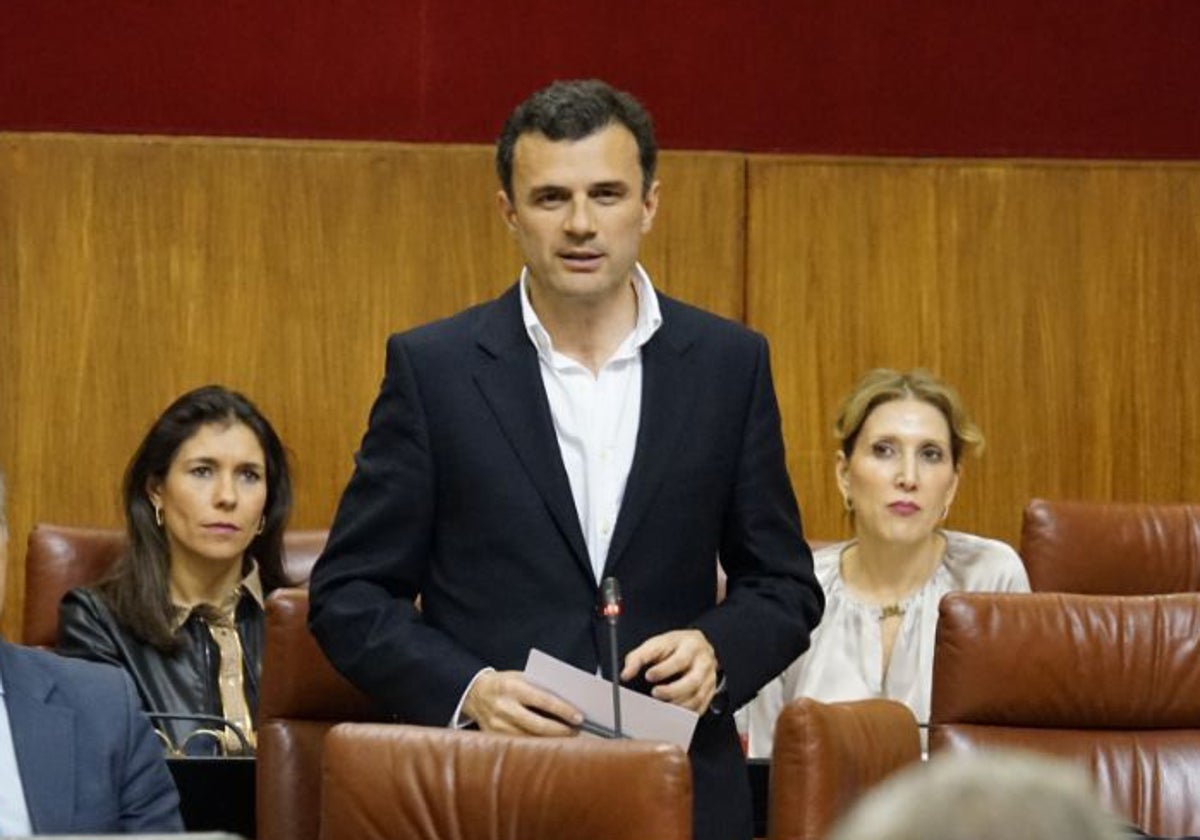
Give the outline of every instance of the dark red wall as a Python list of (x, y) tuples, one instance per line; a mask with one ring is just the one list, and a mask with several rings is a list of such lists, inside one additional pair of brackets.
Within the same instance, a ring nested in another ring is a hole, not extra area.
[(490, 142), (507, 111), (528, 92), (555, 77), (601, 76), (640, 95), (656, 116), (664, 146), (841, 154), (1200, 157), (1200, 1), (1192, 0), (722, 0), (693, 3), (615, 0), (585, 4), (505, 0), (0, 0), (0, 129)]

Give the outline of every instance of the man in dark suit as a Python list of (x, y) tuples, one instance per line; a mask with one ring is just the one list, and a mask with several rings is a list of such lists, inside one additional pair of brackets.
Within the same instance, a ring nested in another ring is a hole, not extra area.
[[(691, 745), (697, 837), (727, 840), (751, 836), (751, 808), (747, 776), (731, 713), (804, 650), (824, 606), (787, 473), (766, 342), (748, 329), (659, 295), (636, 258), (657, 209), (656, 148), (649, 117), (634, 98), (593, 81), (557, 83), (533, 95), (509, 116), (497, 148), (500, 211), (527, 263), (518, 283), (497, 300), (389, 339), (385, 379), (326, 547), (312, 574), (310, 626), (331, 660), (349, 679), (404, 721), (546, 736), (571, 734), (582, 719), (573, 707), (524, 680), (520, 671), (532, 646), (591, 672), (608, 672), (603, 620), (596, 610), (600, 580), (618, 577), (625, 602), (620, 627), (621, 680), (702, 715)], [(726, 598), (717, 604), (717, 557), (728, 577)]]
[[(163, 747), (143, 714), (132, 682), (124, 672), (111, 666), (63, 658), (51, 653), (17, 646), (0, 638), (0, 835), (123, 833), (173, 833), (183, 831), (176, 789), (163, 756)], [(4, 478), (0, 472), (0, 605), (3, 601), (8, 534), (4, 512)]]

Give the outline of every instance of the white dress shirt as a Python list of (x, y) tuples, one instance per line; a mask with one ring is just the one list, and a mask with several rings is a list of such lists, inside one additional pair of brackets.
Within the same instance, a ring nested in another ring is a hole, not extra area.
[(636, 325), (595, 375), (581, 363), (558, 352), (529, 301), (527, 270), (521, 275), (521, 304), (526, 329), (539, 357), (539, 365), (560, 450), (596, 581), (601, 578), (634, 455), (640, 418), (642, 387), (641, 349), (663, 323), (657, 298), (647, 273), (637, 264), (632, 275), (637, 298)]
[[(635, 326), (596, 375), (580, 363), (556, 351), (548, 334), (529, 301), (527, 269), (523, 269), (520, 280), (520, 297), (525, 328), (538, 354), (539, 365), (561, 454), (596, 581), (600, 582), (634, 454), (641, 411), (642, 373), (641, 348), (663, 323), (657, 296), (644, 269), (638, 263), (632, 274), (638, 309)], [(471, 724), (461, 713), (464, 700), (480, 674), (476, 674), (465, 690), (451, 718), (450, 726), (457, 728)]]
[(776, 719), (786, 703), (801, 696), (828, 703), (882, 697), (898, 700), (909, 707), (923, 727), (929, 720), (934, 646), (939, 602), (950, 591), (1028, 592), (1030, 588), (1022, 561), (1011, 547), (999, 541), (961, 532), (942, 531), (947, 543), (942, 561), (924, 585), (902, 603), (903, 613), (886, 673), (883, 669), (880, 607), (860, 601), (842, 582), (841, 558), (853, 541), (826, 546), (814, 553), (814, 570), (826, 596), (826, 608), (819, 627), (813, 631), (810, 648), (760, 691), (747, 708), (750, 757), (765, 758), (771, 754)]
[(0, 674), (0, 836), (28, 836), (33, 834), (17, 763), (3, 682)]

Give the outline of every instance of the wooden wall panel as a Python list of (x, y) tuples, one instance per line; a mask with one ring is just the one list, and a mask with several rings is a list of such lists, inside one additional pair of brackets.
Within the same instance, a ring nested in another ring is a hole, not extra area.
[(968, 461), (949, 525), (1017, 542), (1020, 510), (1032, 496), (1159, 501), (1200, 500), (1200, 202), (1200, 167), (1191, 164), (1027, 163), (976, 161), (837, 160), (755, 157), (748, 169), (748, 322), (770, 336), (792, 472), (810, 535), (833, 538), (847, 532), (833, 478), (832, 414), (857, 377), (873, 366), (927, 366), (958, 387), (989, 440), (982, 461)]
[[(245, 391), (269, 416), (292, 453), (298, 494), (294, 525), (325, 528), (331, 518), (381, 378), (385, 336), (493, 296), (515, 280), (521, 260), (496, 212), (490, 147), (238, 141), (50, 135), (0, 135), (0, 437), (0, 459), (10, 474), (11, 559), (5, 625), (13, 639), (21, 608), (23, 543), (34, 521), (110, 525), (120, 522), (118, 491), (121, 472), (150, 421), (183, 390), (215, 381)], [(665, 154), (663, 207), (646, 247), (646, 263), (664, 289), (736, 318), (742, 314), (744, 159), (735, 155)]]
[[(1195, 165), (819, 159), (672, 152), (663, 157), (663, 207), (645, 249), (646, 264), (667, 292), (751, 324), (770, 336), (793, 476), (811, 535), (828, 538), (844, 533), (832, 477), (831, 412), (855, 378), (872, 365), (928, 365), (959, 386), (990, 440), (983, 461), (970, 463), (950, 524), (1015, 541), (1020, 508), (1030, 496), (1157, 500), (1200, 499), (1200, 345), (1195, 324), (1200, 323), (1200, 168)], [(332, 514), (380, 378), (385, 335), (494, 295), (513, 280), (520, 260), (495, 212), (490, 148), (0, 134), (0, 460), (10, 475), (11, 562), (6, 628), (18, 627), (24, 538), (33, 521), (116, 524), (119, 474), (149, 421), (177, 393), (211, 380), (245, 390), (268, 413), (293, 451), (298, 483), (296, 526), (324, 527)]]

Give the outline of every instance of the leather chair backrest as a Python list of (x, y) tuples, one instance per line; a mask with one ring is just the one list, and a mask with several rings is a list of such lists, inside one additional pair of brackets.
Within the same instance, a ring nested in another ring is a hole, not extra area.
[(1033, 590), (1095, 594), (1129, 595), (1200, 591), (1200, 505), (1084, 502), (1034, 499), (1024, 508), (1020, 550)]
[(260, 690), (256, 791), (257, 837), (261, 840), (317, 840), (321, 797), (321, 760), (325, 735), (337, 722), (382, 720), (374, 705), (335, 670), (307, 629), (308, 593), (303, 589), (278, 589), (267, 598), (264, 658)]
[(645, 741), (608, 741), (583, 737), (539, 739), (401, 725), (341, 724), (326, 736), (320, 836), (324, 840), (559, 840), (566, 838), (605, 838), (609, 840), (687, 840), (691, 839), (691, 780), (687, 755), (677, 746)]
[(1090, 772), (1105, 803), (1118, 815), (1159, 836), (1200, 835), (1200, 594), (1186, 593), (1151, 596), (1101, 596), (1049, 593), (1018, 594), (950, 593), (941, 601), (934, 659), (930, 737), (930, 753), (1007, 747), (1037, 750), (1067, 759)]
[[(54, 646), (57, 638), (58, 612), (62, 596), (72, 588), (96, 583), (113, 565), (126, 547), (125, 532), (118, 529), (36, 524), (29, 535), (26, 554), (26, 575), (22, 638), (23, 644), (49, 648)], [(322, 530), (290, 530), (284, 536), (285, 570), (291, 582), (298, 584), (307, 582), (313, 565), (324, 547), (329, 532)]]
[(325, 547), (329, 533), (327, 529), (312, 529), (302, 530), (285, 530), (283, 542), (284, 555), (283, 564), (285, 575), (291, 587), (306, 586), (311, 576), (312, 569)]
[(22, 634), (23, 644), (52, 648), (57, 640), (58, 610), (62, 596), (72, 588), (96, 582), (105, 574), (124, 550), (126, 539), (123, 531), (114, 529), (38, 524), (31, 530), (27, 543), (25, 573), (25, 591)]
[(861, 794), (897, 770), (921, 760), (921, 747), (918, 722), (908, 706), (886, 698), (837, 703), (824, 703), (802, 697), (785, 706), (776, 724), (772, 757), (767, 840), (821, 840)]

